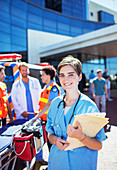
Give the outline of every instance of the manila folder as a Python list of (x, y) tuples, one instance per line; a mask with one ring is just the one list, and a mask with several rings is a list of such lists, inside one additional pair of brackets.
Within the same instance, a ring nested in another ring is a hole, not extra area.
[[(82, 132), (88, 136), (91, 137), (95, 137), (98, 132), (107, 124), (108, 124), (109, 120), (108, 122), (109, 118), (105, 118), (96, 116), (91, 116), (93, 115), (92, 113), (90, 117), (89, 115), (91, 114), (88, 115), (82, 114), (78, 115), (76, 115), (73, 123), (73, 127), (76, 128), (77, 128), (76, 120), (77, 122), (77, 119), (82, 127)], [(75, 138), (68, 137), (67, 140), (70, 144), (65, 150), (72, 150), (72, 149), (84, 146), (84, 144), (77, 139)]]

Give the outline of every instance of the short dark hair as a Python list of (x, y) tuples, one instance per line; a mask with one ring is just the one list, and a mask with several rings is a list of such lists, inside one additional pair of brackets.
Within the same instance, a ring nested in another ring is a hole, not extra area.
[(60, 70), (63, 66), (68, 65), (72, 66), (73, 68), (76, 72), (78, 76), (82, 73), (82, 64), (78, 59), (73, 57), (74, 56), (68, 55), (67, 57), (63, 58), (63, 60), (59, 63), (58, 68), (58, 72), (60, 72)]
[(19, 71), (21, 67), (24, 66), (28, 68), (28, 64), (24, 62), (21, 62), (19, 66)]
[(56, 70), (53, 66), (49, 65), (50, 66), (46, 66), (41, 70), (43, 71), (48, 75), (50, 75), (52, 81), (55, 76), (56, 78)]
[(1, 65), (0, 66), (0, 72), (3, 70), (5, 70), (5, 67)]

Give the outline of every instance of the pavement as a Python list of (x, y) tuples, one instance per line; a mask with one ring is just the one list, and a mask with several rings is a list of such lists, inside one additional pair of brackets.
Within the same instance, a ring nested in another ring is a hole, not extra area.
[[(97, 170), (117, 170), (117, 97), (113, 97), (112, 99), (114, 100), (107, 102), (107, 117), (109, 117), (109, 125), (107, 126), (106, 133), (105, 133), (107, 137), (106, 141), (103, 142), (103, 146), (101, 150), (99, 151), (98, 160), (98, 166)], [(115, 91), (115, 92), (117, 96), (117, 91)]]
[(99, 151), (98, 160), (98, 164), (97, 168), (98, 166), (97, 170), (117, 170), (117, 141), (116, 143), (117, 135), (117, 127), (112, 125), (111, 127), (111, 131), (106, 133), (107, 138), (108, 137), (106, 141), (103, 142), (103, 146), (101, 150)]

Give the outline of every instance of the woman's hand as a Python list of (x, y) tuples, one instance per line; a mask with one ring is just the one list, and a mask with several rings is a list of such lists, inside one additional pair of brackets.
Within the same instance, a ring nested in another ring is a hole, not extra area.
[(69, 143), (68, 142), (64, 140), (59, 137), (57, 137), (55, 143), (58, 149), (63, 150), (69, 146)]
[(77, 120), (76, 124), (77, 122), (77, 128), (74, 128), (70, 123), (67, 127), (67, 133), (69, 137), (75, 138), (82, 142), (84, 145), (93, 150), (100, 150), (102, 148), (102, 144), (101, 141), (100, 141), (95, 138), (91, 138), (87, 136), (84, 134), (83, 135), (82, 128), (79, 122)]
[(74, 128), (73, 125), (69, 124), (67, 127), (67, 133), (69, 137), (75, 138), (79, 140), (79, 141), (83, 141), (82, 140), (85, 136), (85, 134), (83, 134), (82, 129), (82, 128), (79, 122), (77, 120), (76, 125), (77, 123), (77, 128)]
[(69, 143), (63, 139), (61, 139), (61, 138), (54, 135), (55, 134), (50, 134), (49, 136), (49, 140), (51, 144), (55, 144), (56, 145), (58, 149), (62, 150), (66, 149), (69, 145)]

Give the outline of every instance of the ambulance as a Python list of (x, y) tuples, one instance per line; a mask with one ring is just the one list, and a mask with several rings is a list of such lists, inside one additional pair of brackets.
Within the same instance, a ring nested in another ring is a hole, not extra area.
[[(16, 53), (12, 54), (0, 54), (0, 65), (4, 66), (5, 67), (5, 71), (6, 77), (5, 76), (4, 81), (7, 87), (8, 99), (11, 106), (12, 114), (14, 118), (14, 121), (16, 117), (14, 111), (12, 102), (11, 97), (11, 92), (12, 86), (14, 82), (20, 79), (20, 75), (19, 70), (18, 68), (22, 58), (22, 55), (18, 54), (14, 54)], [(30, 72), (30, 76), (37, 78), (39, 80), (40, 84), (42, 84), (41, 81), (40, 77), (42, 68), (43, 68), (43, 65), (39, 65), (29, 64), (28, 65)], [(7, 122), (9, 121), (7, 117)]]

